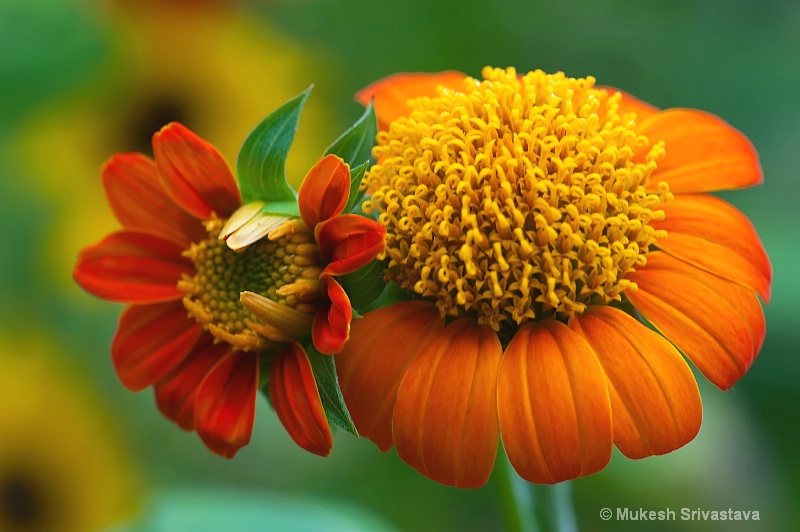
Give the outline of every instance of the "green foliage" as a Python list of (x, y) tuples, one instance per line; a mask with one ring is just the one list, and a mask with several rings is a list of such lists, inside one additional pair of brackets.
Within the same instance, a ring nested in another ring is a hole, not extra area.
[(353, 308), (360, 313), (371, 303), (382, 294), (386, 286), (384, 279), (384, 275), (385, 261), (379, 261), (375, 260), (356, 271), (339, 278), (340, 283), (347, 293)]
[(325, 155), (331, 154), (335, 154), (342, 158), (352, 168), (356, 165), (360, 165), (371, 160), (371, 152), (374, 145), (377, 132), (377, 121), (372, 102), (359, 119), (326, 150)]
[(336, 373), (333, 356), (320, 354), (310, 341), (305, 347), (316, 381), (323, 407), (329, 422), (336, 424), (357, 437), (359, 435), (345, 404)]
[(286, 159), (298, 127), (301, 111), (313, 87), (309, 87), (302, 93), (281, 106), (263, 120), (246, 138), (240, 150), (237, 160), (237, 170), (243, 202), (265, 201), (274, 205), (276, 210), (270, 210), (266, 212), (297, 215), (296, 194), (287, 181), (285, 169)]

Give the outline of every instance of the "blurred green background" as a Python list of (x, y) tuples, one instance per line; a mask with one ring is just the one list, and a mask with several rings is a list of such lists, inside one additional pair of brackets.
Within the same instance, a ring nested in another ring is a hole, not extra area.
[(653, 2), (573, 0), (569, 2), (459, 1), (276, 0), (271, 2), (118, 0), (4, 0), (0, 5), (0, 293), (0, 511), (12, 498), (29, 530), (220, 530), (503, 530), (503, 520), (494, 477), (483, 490), (463, 491), (441, 487), (406, 467), (393, 452), (382, 456), (373, 445), (338, 432), (332, 456), (323, 460), (294, 446), (262, 398), (252, 442), (231, 462), (210, 454), (195, 435), (182, 432), (158, 414), (150, 392), (129, 393), (116, 380), (107, 352), (120, 308), (85, 295), (69, 277), (76, 253), (116, 227), (100, 188), (99, 165), (115, 151), (148, 151), (151, 133), (176, 118), (218, 146), (232, 163), (245, 134), (280, 103), (315, 83), (288, 166), (295, 185), (331, 141), (361, 114), (351, 95), (363, 86), (392, 72), (455, 69), (476, 76), (486, 64), (595, 76), (600, 84), (619, 87), (660, 107), (693, 107), (717, 114), (747, 134), (760, 153), (767, 182), (760, 188), (721, 194), (747, 214), (758, 229), (775, 268), (774, 298), (767, 310), (768, 335), (759, 359), (734, 390), (724, 394), (700, 378), (704, 407), (704, 425), (695, 441), (671, 455), (633, 462), (617, 454), (604, 472), (572, 483), (579, 530), (641, 530), (643, 523), (600, 520), (601, 508), (759, 510), (760, 523), (683, 521), (647, 523), (646, 530), (800, 530), (800, 437), (800, 332), (795, 321), (800, 308), (798, 174), (800, 163), (800, 107), (797, 103), (800, 6), (797, 2), (741, 0)]

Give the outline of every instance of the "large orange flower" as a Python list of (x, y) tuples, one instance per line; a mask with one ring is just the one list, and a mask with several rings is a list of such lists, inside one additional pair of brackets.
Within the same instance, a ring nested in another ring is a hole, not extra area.
[[(350, 329), (330, 307), (342, 306), (342, 291), (329, 290), (330, 298), (308, 285), (308, 279), (318, 279), (326, 264), (311, 232), (298, 226), (296, 217), (278, 215), (267, 220), (275, 231), (266, 238), (251, 239), (250, 246), (234, 252), (220, 237), (226, 221), (241, 205), (240, 193), (229, 167), (217, 150), (181, 125), (172, 122), (153, 137), (155, 160), (139, 153), (117, 154), (103, 167), (102, 176), (108, 200), (124, 229), (81, 251), (73, 276), (84, 289), (103, 299), (126, 303), (111, 350), (113, 362), (123, 385), (135, 391), (154, 385), (157, 404), (164, 414), (186, 430), (194, 429), (213, 452), (230, 458), (250, 440), (262, 365), (269, 368), (269, 395), (278, 417), (297, 444), (315, 454), (328, 455), (332, 445), (331, 434), (306, 351), (295, 339), (310, 335), (316, 315), (323, 310), (337, 326), (335, 338), (343, 343)], [(277, 311), (265, 317), (253, 315), (239, 300), (243, 290), (270, 302)], [(355, 246), (324, 255), (339, 260), (356, 260), (362, 249)], [(329, 162), (320, 163), (309, 174), (310, 178), (327, 170)], [(323, 316), (315, 327), (324, 329), (327, 322)], [(367, 261), (380, 251), (378, 247)]]
[[(477, 488), (490, 477), (500, 437), (511, 464), (522, 477), (536, 483), (553, 483), (598, 472), (609, 462), (613, 444), (630, 459), (667, 453), (691, 441), (700, 429), (702, 410), (698, 387), (681, 352), (715, 385), (727, 390), (749, 369), (766, 335), (764, 316), (756, 294), (768, 303), (772, 278), (770, 262), (750, 221), (731, 205), (705, 192), (759, 185), (762, 175), (756, 152), (744, 136), (721, 119), (701, 111), (678, 109), (661, 111), (618, 91), (594, 87), (594, 80), (486, 68), (480, 81), (457, 73), (396, 75), (366, 88), (357, 98), (365, 103), (374, 97), (381, 127), (374, 153), (379, 161), (364, 178), (374, 194), (363, 208), (377, 213), (386, 230), (387, 279), (395, 282), (413, 299), (372, 311), (353, 324), (352, 339), (336, 359), (343, 394), (358, 430), (385, 451), (395, 445), (400, 458), (428, 477), (446, 485)], [(658, 333), (636, 318), (642, 316)]]

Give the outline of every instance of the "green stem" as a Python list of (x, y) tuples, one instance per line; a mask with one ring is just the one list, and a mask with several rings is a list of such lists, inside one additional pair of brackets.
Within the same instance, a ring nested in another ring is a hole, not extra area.
[(506, 528), (510, 532), (538, 532), (538, 527), (536, 523), (535, 504), (531, 485), (519, 477), (508, 460), (502, 446), (499, 451), (494, 470), (495, 474), (494, 482), (499, 492), (501, 505)]
[(551, 486), (547, 486), (549, 493), (548, 518), (554, 532), (577, 532), (577, 525), (572, 496), (571, 484), (568, 482), (562, 482)]

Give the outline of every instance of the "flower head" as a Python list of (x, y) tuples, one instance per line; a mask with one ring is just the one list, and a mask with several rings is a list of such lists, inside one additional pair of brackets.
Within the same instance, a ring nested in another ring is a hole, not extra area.
[[(681, 351), (718, 387), (728, 389), (748, 370), (763, 341), (766, 326), (757, 294), (769, 301), (772, 267), (749, 220), (729, 204), (704, 192), (756, 185), (763, 180), (756, 152), (743, 135), (714, 115), (687, 109), (659, 110), (618, 91), (594, 87), (594, 78), (576, 79), (535, 71), (519, 77), (515, 71), (486, 68), (481, 81), (451, 72), (435, 75), (395, 75), (359, 93), (362, 103), (374, 97), (382, 128), (374, 152), (378, 162), (364, 178), (373, 195), (364, 205), (386, 228), (386, 276), (414, 299), (368, 313), (353, 325), (353, 338), (336, 358), (342, 389), (356, 427), (384, 451), (395, 445), (401, 458), (428, 477), (448, 485), (475, 487), (487, 482), (500, 438), (517, 473), (532, 482), (553, 483), (597, 472), (609, 462), (613, 443), (631, 459), (667, 453), (694, 439), (702, 418), (699, 391)], [(653, 331), (636, 319), (637, 311), (659, 331)]]
[[(241, 205), (240, 193), (227, 163), (215, 148), (178, 123), (170, 123), (153, 137), (154, 160), (139, 153), (117, 154), (103, 167), (102, 176), (108, 200), (123, 228), (80, 253), (73, 275), (78, 284), (97, 297), (126, 304), (111, 349), (116, 371), (123, 384), (134, 391), (153, 386), (160, 410), (184, 429), (196, 431), (210, 450), (229, 458), (250, 441), (262, 366), (269, 368), (269, 388), (274, 408), (290, 435), (299, 445), (316, 454), (327, 455), (333, 442), (307, 355), (296, 341), (310, 325), (316, 307), (290, 295), (279, 294), (281, 286), (318, 275), (319, 259), (311, 240), (295, 234), (261, 242), (241, 252), (232, 251), (219, 236), (226, 221)], [(240, 293), (245, 290), (255, 291), (282, 309), (282, 321), (264, 323), (240, 303)]]

